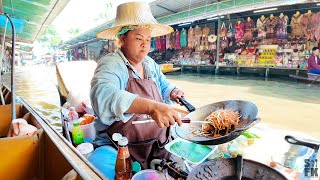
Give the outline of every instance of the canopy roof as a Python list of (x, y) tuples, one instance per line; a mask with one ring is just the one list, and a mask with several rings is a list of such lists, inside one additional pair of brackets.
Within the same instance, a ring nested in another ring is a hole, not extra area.
[[(29, 43), (33, 43), (37, 39), (44, 33), (46, 29), (67, 4), (70, 0), (6, 0), (2, 1), (3, 7), (3, 11), (8, 14), (12, 19), (14, 23), (16, 30), (17, 37), (17, 41)], [(6, 19), (5, 15), (0, 15), (0, 35), (3, 36), (6, 25)], [(11, 38), (11, 27), (8, 21), (6, 36)]]
[[(239, 17), (243, 17), (245, 15), (253, 14), (253, 11), (256, 10), (275, 7), (282, 7), (277, 10), (279, 13), (281, 8), (288, 9), (287, 6), (295, 6), (292, 10), (294, 9), (305, 8), (306, 4), (306, 0), (238, 0), (157, 0), (150, 3), (151, 10), (156, 19), (160, 22), (169, 25), (174, 25), (186, 22), (191, 22), (198, 21), (202, 19), (206, 19), (212, 17), (223, 15), (233, 14)], [(98, 41), (96, 34), (101, 31), (111, 26), (115, 22), (112, 20), (96, 27), (73, 38), (64, 42), (62, 48), (71, 48), (78, 45), (83, 44), (90, 42)], [(315, 3), (307, 4), (307, 8), (319, 7)]]

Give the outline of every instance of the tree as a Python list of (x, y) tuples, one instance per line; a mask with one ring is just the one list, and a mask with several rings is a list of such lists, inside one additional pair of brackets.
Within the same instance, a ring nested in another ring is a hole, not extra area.
[(78, 28), (71, 28), (68, 30), (68, 34), (69, 33), (71, 37), (74, 37), (80, 33), (80, 29)]
[(57, 49), (59, 45), (62, 41), (62, 39), (58, 32), (56, 30), (54, 26), (53, 25), (49, 25), (45, 33), (43, 34), (39, 40), (39, 43), (43, 46), (48, 48), (49, 49), (53, 49), (53, 50)]

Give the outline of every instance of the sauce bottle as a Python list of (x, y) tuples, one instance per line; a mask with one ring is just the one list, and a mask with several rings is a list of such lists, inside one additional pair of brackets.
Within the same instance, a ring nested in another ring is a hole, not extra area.
[(118, 142), (118, 146), (119, 145), (117, 157), (115, 169), (115, 180), (127, 180), (131, 179), (132, 173), (132, 167), (131, 160), (128, 148), (128, 140), (126, 137), (122, 137)]

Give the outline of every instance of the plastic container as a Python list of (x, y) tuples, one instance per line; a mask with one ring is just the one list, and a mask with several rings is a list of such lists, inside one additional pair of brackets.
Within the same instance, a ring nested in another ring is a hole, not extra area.
[(88, 158), (90, 156), (94, 149), (92, 144), (90, 143), (83, 143), (79, 145), (75, 148), (85, 157)]
[(217, 148), (217, 146), (208, 146), (194, 143), (180, 138), (176, 138), (176, 139), (165, 145), (165, 149), (171, 153), (172, 154), (181, 158), (185, 159), (187, 162), (195, 164), (199, 164), (208, 158)]
[(89, 124), (83, 125), (80, 126), (84, 133), (84, 138), (90, 138), (94, 140), (96, 136), (96, 133), (94, 125), (94, 121)]
[(148, 169), (150, 170), (143, 170), (135, 174), (132, 178), (132, 180), (166, 180), (165, 176), (160, 172), (159, 171)]

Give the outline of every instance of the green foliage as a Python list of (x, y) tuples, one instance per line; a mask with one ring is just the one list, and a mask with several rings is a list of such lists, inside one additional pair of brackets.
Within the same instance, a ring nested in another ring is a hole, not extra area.
[(54, 26), (53, 25), (49, 25), (45, 33), (43, 34), (39, 40), (39, 43), (43, 46), (48, 47), (50, 49), (57, 49), (59, 45), (62, 41), (62, 39), (58, 32), (56, 30)]

